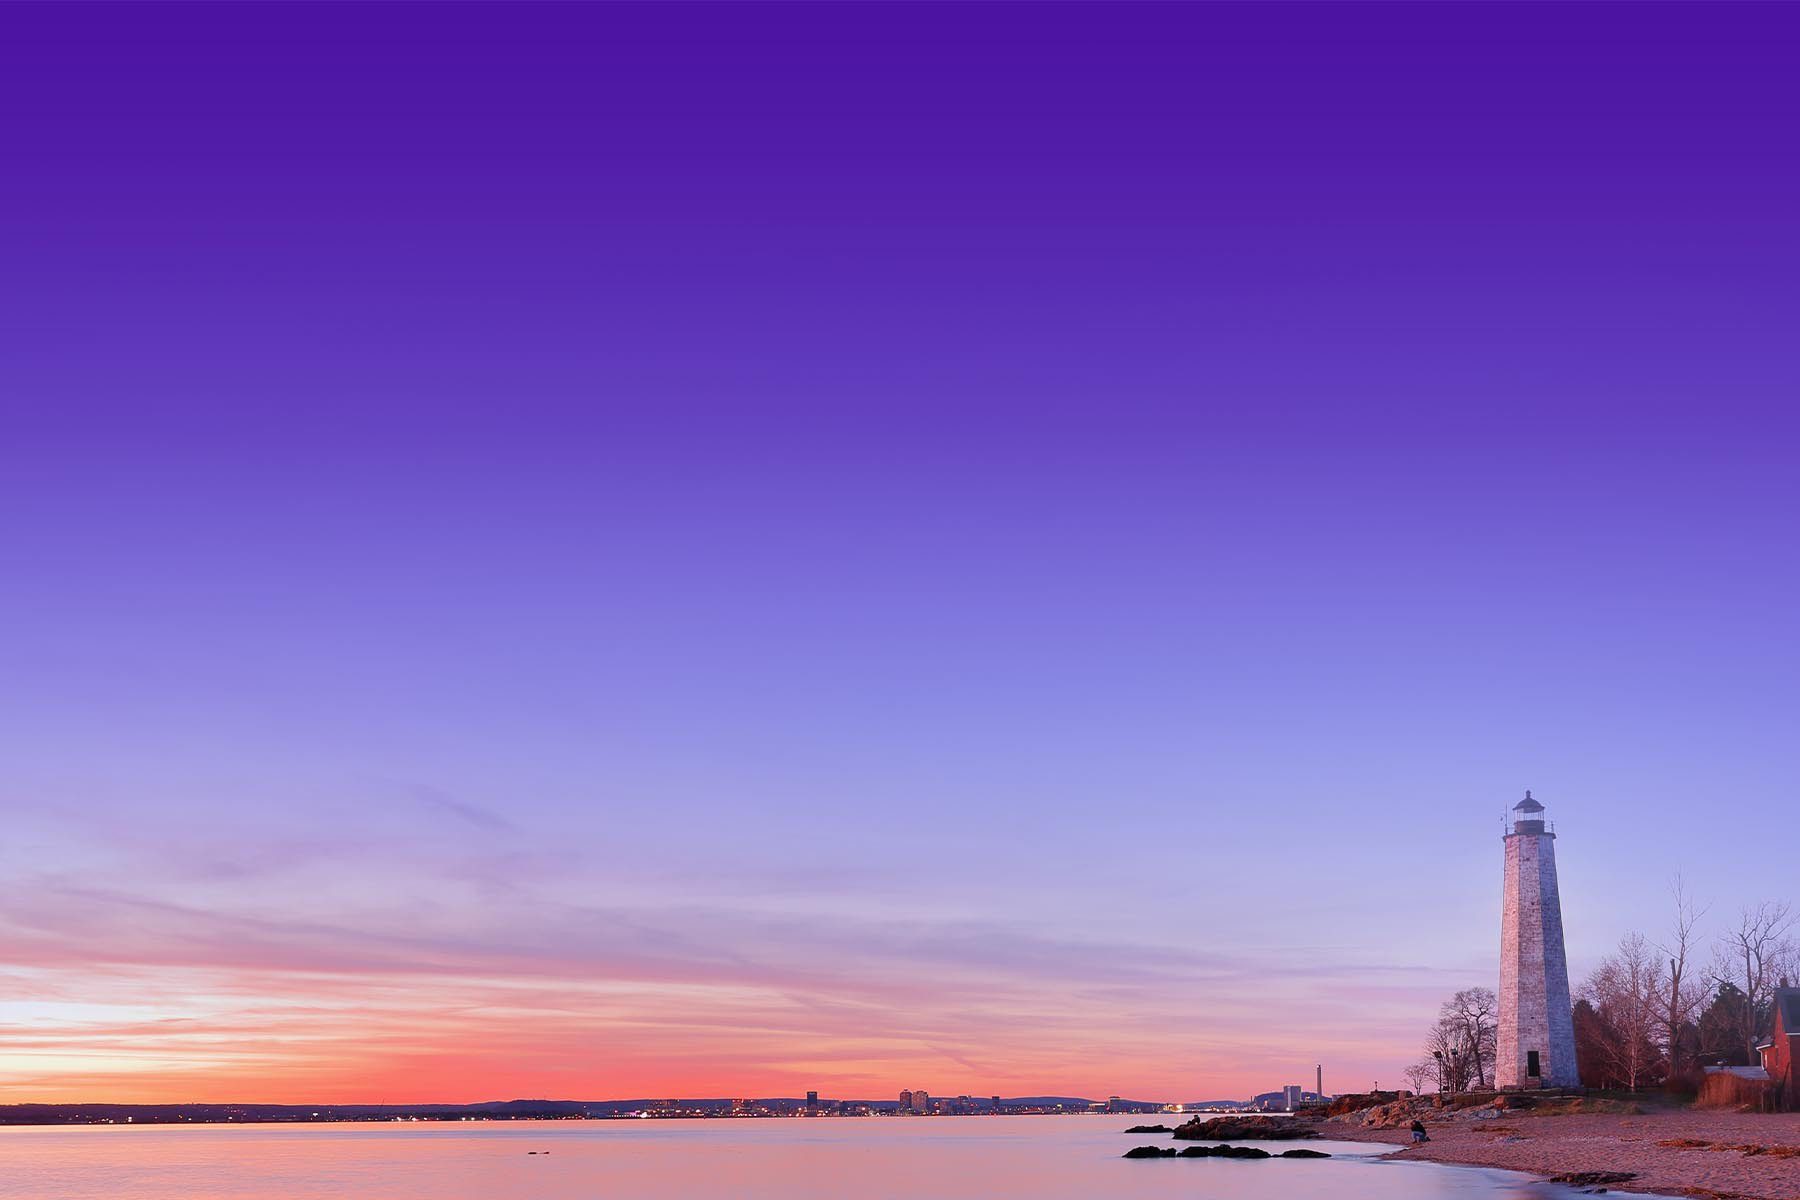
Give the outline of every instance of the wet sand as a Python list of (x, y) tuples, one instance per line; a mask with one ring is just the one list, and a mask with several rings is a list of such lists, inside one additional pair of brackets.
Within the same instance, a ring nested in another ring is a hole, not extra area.
[[(1549, 1176), (1570, 1172), (1629, 1171), (1638, 1174), (1633, 1181), (1611, 1185), (1614, 1191), (1645, 1192), (1719, 1200), (1795, 1200), (1800, 1197), (1800, 1114), (1756, 1114), (1672, 1109), (1635, 1115), (1587, 1114), (1548, 1116), (1508, 1113), (1498, 1120), (1427, 1122), (1431, 1141), (1414, 1147), (1408, 1130), (1328, 1126), (1331, 1139), (1401, 1144), (1396, 1157), (1509, 1169)], [(1761, 1152), (1747, 1152), (1742, 1147), (1762, 1147)]]

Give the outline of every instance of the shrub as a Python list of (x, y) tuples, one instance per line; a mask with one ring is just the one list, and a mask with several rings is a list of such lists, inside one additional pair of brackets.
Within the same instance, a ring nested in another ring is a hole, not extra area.
[(1774, 1095), (1770, 1082), (1766, 1080), (1750, 1079), (1722, 1071), (1707, 1074), (1699, 1087), (1695, 1103), (1697, 1107), (1734, 1109), (1749, 1111), (1766, 1111), (1773, 1109)]

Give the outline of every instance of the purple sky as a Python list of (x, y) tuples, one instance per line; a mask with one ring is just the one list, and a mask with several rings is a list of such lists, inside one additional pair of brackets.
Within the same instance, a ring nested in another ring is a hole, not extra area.
[(474, 1099), (518, 1095), (1086, 1091), (1190, 1100), (1295, 1082), (1323, 1057), (1331, 1085), (1396, 1079), (1440, 994), (1495, 975), (1501, 811), (1531, 786), (1558, 820), (1571, 951), (1579, 971), (1630, 926), (1659, 927), (1675, 870), (1722, 913), (1786, 885), (1755, 847), (1794, 813), (1800, 280), (1799, 15), (1787, 6), (1456, 6), (7, 7), (0, 15), (0, 810), (0, 1097)]

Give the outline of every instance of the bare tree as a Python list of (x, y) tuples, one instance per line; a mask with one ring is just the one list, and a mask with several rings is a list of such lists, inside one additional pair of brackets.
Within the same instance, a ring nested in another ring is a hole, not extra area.
[(1489, 1079), (1488, 1068), (1496, 1059), (1497, 1028), (1496, 1023), (1497, 1000), (1492, 990), (1478, 987), (1458, 991), (1442, 1003), (1437, 1019), (1428, 1031), (1423, 1056), (1409, 1071), (1416, 1069), (1438, 1085), (1454, 1092), (1467, 1091), (1473, 1084), (1486, 1089)]
[(1477, 987), (1457, 991), (1440, 1009), (1440, 1023), (1450, 1022), (1460, 1034), (1462, 1054), (1470, 1061), (1475, 1085), (1484, 1090), (1488, 1087), (1487, 1065), (1495, 1059), (1497, 1030), (1496, 1023), (1497, 998), (1491, 989)]
[(1675, 1076), (1682, 1068), (1680, 1041), (1682, 1030), (1694, 1017), (1709, 990), (1689, 961), (1696, 947), (1695, 929), (1710, 906), (1697, 907), (1693, 897), (1686, 891), (1682, 877), (1677, 872), (1672, 885), (1675, 913), (1667, 939), (1656, 947), (1668, 958), (1668, 970), (1663, 979), (1662, 1011), (1664, 1050), (1668, 1060), (1670, 1076)]
[[(1430, 1028), (1424, 1048), (1426, 1061), (1435, 1065), (1441, 1063), (1443, 1085), (1453, 1092), (1467, 1091), (1473, 1078), (1475, 1056), (1465, 1041), (1462, 1027), (1458, 1017), (1441, 1014), (1439, 1020)], [(1447, 1001), (1444, 1012), (1448, 1014), (1449, 1005)]]
[(1777, 986), (1792, 986), (1796, 981), (1800, 981), (1800, 940), (1787, 938), (1774, 960), (1774, 965), (1770, 973)]
[(1783, 968), (1796, 954), (1790, 936), (1798, 919), (1788, 902), (1764, 901), (1755, 906), (1742, 908), (1738, 925), (1725, 933), (1714, 957), (1710, 972), (1717, 982), (1740, 984), (1745, 997), (1742, 1034), (1744, 1048), (1750, 1062), (1756, 1061), (1757, 1021)]
[(1655, 949), (1641, 934), (1631, 933), (1622, 938), (1615, 953), (1604, 959), (1582, 987), (1582, 995), (1618, 1035), (1604, 1044), (1612, 1072), (1632, 1090), (1653, 1081), (1661, 1064), (1654, 1039), (1661, 1032), (1665, 978), (1661, 960)]
[(1414, 1092), (1422, 1095), (1431, 1090), (1430, 1085), (1434, 1080), (1437, 1068), (1434, 1062), (1428, 1059), (1422, 1059), (1406, 1067), (1403, 1074)]

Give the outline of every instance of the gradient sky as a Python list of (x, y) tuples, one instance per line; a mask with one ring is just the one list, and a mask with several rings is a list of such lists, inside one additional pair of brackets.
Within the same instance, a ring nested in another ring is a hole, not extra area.
[(517, 1097), (1048, 1092), (1195, 1100), (1300, 1082), (1323, 1060), (1329, 1089), (1395, 1081), (1442, 994), (1496, 978), (1501, 814), (1528, 786), (1552, 806), (1577, 973), (1629, 928), (1659, 929), (1676, 870), (1720, 913), (1791, 886), (1761, 846), (1792, 827), (1797, 778), (1800, 182), (1800, 13), (1790, 6), (306, 6), (5, 6), (0, 29), (0, 1099), (425, 1101)]

